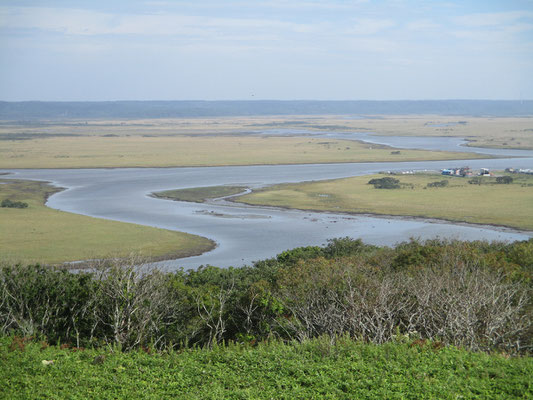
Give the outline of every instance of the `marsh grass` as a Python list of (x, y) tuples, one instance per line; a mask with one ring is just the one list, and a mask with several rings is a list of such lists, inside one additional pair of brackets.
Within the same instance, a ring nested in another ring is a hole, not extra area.
[(201, 203), (205, 202), (207, 200), (227, 196), (229, 196), (241, 193), (248, 188), (241, 186), (211, 186), (207, 187), (204, 187), (181, 189), (158, 192), (151, 194), (155, 197), (173, 200), (194, 202)]
[[(377, 189), (367, 183), (370, 179), (383, 177), (383, 175), (364, 176), (327, 181), (277, 185), (239, 197), (234, 200), (248, 204), (276, 206), (303, 209), (355, 213), (366, 213), (436, 218), (462, 222), (501, 225), (533, 231), (533, 176), (519, 174), (513, 175), (514, 181), (510, 184), (496, 184), (496, 178), (481, 178), (487, 182), (481, 185), (469, 184), (469, 178), (453, 177), (445, 177), (440, 175), (416, 174), (396, 176), (404, 186), (400, 190)], [(449, 182), (445, 187), (427, 188), (428, 183), (445, 180)]]
[[(73, 136), (42, 138), (27, 140), (0, 140), (0, 168), (84, 168), (107, 167), (162, 167), (195, 166), (256, 165), (279, 164), (325, 163), (395, 161), (436, 160), (463, 159), (466, 153), (460, 153), (414, 150), (402, 150), (400, 155), (391, 155), (391, 150), (382, 146), (370, 145), (353, 141), (333, 140), (326, 142), (322, 139), (302, 137), (273, 137), (209, 135), (201, 136)], [(468, 158), (483, 158), (476, 155), (469, 155)]]
[(70, 261), (106, 258), (110, 256), (117, 257), (125, 257), (131, 254), (141, 254), (152, 259), (175, 258), (202, 253), (213, 248), (213, 242), (203, 237), (172, 231), (133, 224), (100, 219), (60, 211), (49, 208), (44, 205), (47, 197), (60, 190), (44, 182), (17, 180), (1, 180), (0, 191), (0, 200), (7, 198), (13, 201), (22, 201), (29, 204), (25, 209), (9, 208), (0, 208), (0, 258), (5, 261), (41, 262), (55, 264)]

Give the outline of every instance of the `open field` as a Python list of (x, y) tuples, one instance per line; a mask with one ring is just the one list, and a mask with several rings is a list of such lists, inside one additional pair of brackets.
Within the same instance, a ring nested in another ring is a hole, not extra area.
[(209, 187), (204, 187), (185, 189), (171, 190), (153, 193), (152, 195), (155, 197), (172, 200), (202, 203), (209, 199), (212, 199), (241, 193), (247, 188), (240, 186), (214, 186)]
[(454, 117), (422, 115), (418, 116), (391, 116), (375, 119), (363, 119), (352, 121), (350, 125), (351, 129), (373, 132), (379, 135), (392, 136), (436, 136), (465, 138), (470, 141), (470, 145), (481, 147), (519, 149), (533, 149), (533, 118), (529, 117), (518, 118), (514, 117), (503, 118), (475, 117)]
[(369, 344), (342, 339), (332, 346), (328, 338), (309, 341), (301, 344), (276, 342), (263, 343), (256, 347), (233, 345), (212, 349), (196, 349), (179, 352), (147, 354), (141, 351), (126, 353), (108, 350), (84, 350), (53, 347), (37, 343), (26, 343), (22, 349), (9, 336), (0, 339), (0, 397), (12, 399), (54, 398), (68, 398), (109, 399), (120, 398), (255, 399), (300, 399), (323, 398), (334, 399), (421, 398), (456, 399), (461, 398), (523, 399), (532, 397), (533, 358), (529, 357), (507, 357), (497, 354), (474, 353), (451, 347), (441, 347), (431, 342), (390, 343), (381, 345)]
[(44, 205), (47, 196), (59, 190), (43, 182), (12, 180), (0, 180), (0, 200), (7, 198), (14, 201), (26, 202), (29, 206), (23, 209), (11, 208), (0, 208), (0, 257), (3, 262), (41, 262), (55, 264), (70, 261), (110, 257), (125, 257), (133, 254), (153, 259), (167, 259), (202, 253), (213, 248), (213, 242), (205, 238), (184, 233), (78, 215), (51, 209)]
[[(374, 175), (327, 181), (277, 185), (242, 196), (233, 200), (247, 204), (276, 206), (301, 209), (356, 213), (366, 213), (426, 217), (474, 223), (501, 225), (533, 231), (533, 175), (513, 174), (514, 183), (510, 184), (468, 184), (471, 178), (449, 177), (438, 175), (417, 174), (393, 176), (406, 186), (399, 189), (377, 189), (367, 183), (371, 178), (380, 178), (387, 175)], [(444, 180), (449, 182), (447, 187), (427, 188), (427, 183)], [(482, 178), (484, 182), (493, 182), (496, 178)]]
[(221, 136), (196, 137), (184, 136), (145, 137), (141, 136), (115, 137), (92, 136), (88, 137), (57, 137), (46, 139), (16, 140), (0, 140), (0, 168), (83, 168), (106, 167), (151, 167), (283, 164), (349, 162), (400, 161), (461, 159), (465, 157), (465, 153), (454, 153), (414, 150), (402, 150), (400, 154), (391, 154), (391, 148), (375, 145), (370, 145), (352, 141), (328, 140), (314, 138)]
[(77, 120), (20, 122), (10, 121), (0, 121), (0, 140), (17, 140), (42, 139), (56, 137), (68, 137), (101, 136), (105, 137), (124, 136), (144, 136), (152, 137), (161, 136), (236, 135), (251, 134), (270, 129), (300, 129), (320, 131), (367, 132), (374, 132), (379, 135), (418, 136), (445, 136), (464, 137), (476, 141), (476, 145), (506, 148), (533, 148), (533, 117), (486, 117), (423, 115), (397, 116), (362, 116), (354, 118), (347, 116), (333, 116), (329, 115), (303, 116), (284, 116), (232, 117), (119, 120)]
[(533, 148), (533, 118), (501, 118), (447, 117), (426, 115), (412, 116), (363, 117), (356, 119), (338, 116), (244, 117), (198, 118), (138, 120), (37, 122), (23, 123), (0, 121), (0, 168), (156, 167), (185, 166), (273, 164), (432, 160), (465, 158), (465, 153), (454, 153), (402, 150), (400, 154), (391, 155), (391, 149), (352, 141), (308, 137), (304, 136), (262, 137), (257, 132), (273, 129), (296, 129), (314, 131), (357, 132), (372, 132), (383, 135), (454, 136), (467, 138), (473, 145), (510, 148)]

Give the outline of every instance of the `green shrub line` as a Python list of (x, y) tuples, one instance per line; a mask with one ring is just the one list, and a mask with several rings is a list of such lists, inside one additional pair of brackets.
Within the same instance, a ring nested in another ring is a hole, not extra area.
[(78, 347), (106, 348), (110, 346), (125, 351), (149, 347), (159, 350), (176, 350), (199, 346), (209, 348), (228, 342), (251, 344), (273, 339), (304, 342), (312, 338), (345, 336), (376, 344), (393, 342), (402, 335), (433, 341), (474, 351), (502, 351), (509, 354), (529, 354), (532, 349), (532, 312), (531, 280), (533, 269), (533, 240), (511, 243), (432, 240), (422, 242), (412, 239), (393, 248), (372, 246), (351, 238), (336, 238), (323, 247), (311, 246), (285, 251), (274, 258), (257, 262), (250, 266), (225, 269), (207, 265), (195, 270), (164, 272), (144, 264), (142, 259), (95, 261), (90, 272), (71, 273), (67, 271), (38, 265), (4, 265), (0, 267), (0, 333)]

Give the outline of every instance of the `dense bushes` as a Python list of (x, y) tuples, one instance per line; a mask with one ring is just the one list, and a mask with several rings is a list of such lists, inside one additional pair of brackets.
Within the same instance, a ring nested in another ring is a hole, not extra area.
[(374, 185), (374, 188), (381, 189), (397, 189), (401, 187), (400, 185), (400, 181), (398, 179), (390, 177), (385, 177), (383, 178), (376, 178), (372, 179), (367, 183)]
[(447, 180), (442, 180), (440, 181), (436, 181), (428, 183), (427, 186), (428, 187), (432, 188), (432, 187), (436, 188), (437, 187), (446, 187), (449, 185), (449, 181)]
[(366, 245), (359, 240), (341, 238), (332, 240), (324, 247), (305, 247), (283, 252), (275, 258), (258, 262), (249, 267), (224, 269), (208, 266), (196, 270), (165, 273), (142, 265), (141, 260), (132, 259), (126, 264), (111, 260), (95, 263), (91, 273), (72, 273), (42, 266), (5, 266), (0, 269), (0, 333), (42, 337), (52, 342), (70, 343), (78, 346), (114, 344), (125, 350), (149, 345), (158, 348), (170, 348), (235, 341), (252, 343), (272, 337), (284, 339), (303, 339), (325, 335), (333, 339), (343, 334), (377, 343), (389, 342), (402, 333), (479, 350), (501, 349), (510, 352), (527, 352), (532, 350), (532, 327), (531, 276), (533, 272), (533, 240), (513, 244), (432, 240), (422, 243), (413, 239), (392, 249)]

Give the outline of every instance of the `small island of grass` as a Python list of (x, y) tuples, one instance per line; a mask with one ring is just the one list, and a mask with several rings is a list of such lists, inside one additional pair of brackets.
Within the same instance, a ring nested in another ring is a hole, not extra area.
[(228, 196), (236, 195), (244, 192), (248, 188), (241, 186), (211, 186), (207, 187), (202, 187), (182, 189), (171, 190), (152, 193), (154, 197), (178, 201), (186, 201), (190, 202), (203, 203), (208, 200)]

